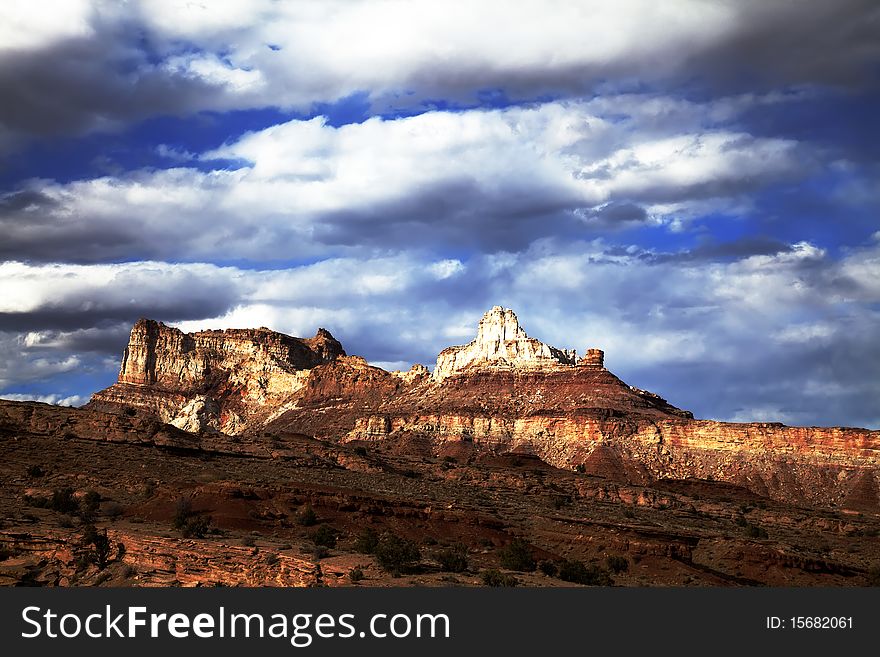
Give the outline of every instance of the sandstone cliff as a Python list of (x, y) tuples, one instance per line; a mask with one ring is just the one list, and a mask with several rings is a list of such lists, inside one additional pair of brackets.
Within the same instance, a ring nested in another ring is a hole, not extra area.
[(551, 369), (560, 365), (575, 365), (577, 361), (576, 351), (560, 350), (529, 337), (519, 324), (516, 315), (512, 310), (495, 306), (480, 319), (476, 338), (466, 345), (447, 348), (439, 354), (433, 374), (434, 380), (439, 382), (455, 374), (474, 369), (498, 369), (502, 368), (525, 369)]
[(152, 320), (140, 319), (132, 329), (129, 342), (123, 355), (118, 382), (109, 388), (94, 395), (87, 406), (92, 409), (117, 411), (126, 407), (146, 411), (163, 421), (189, 431), (219, 430), (235, 434), (254, 422), (256, 416), (262, 417), (281, 406), (306, 384), (309, 369), (345, 356), (342, 346), (328, 331), (321, 329), (310, 339), (295, 338), (265, 328), (187, 333)]
[(117, 384), (95, 395), (88, 408), (116, 412), (143, 412), (187, 431), (215, 430), (242, 435), (297, 433), (335, 441), (388, 441), (418, 439), (438, 447), (459, 444), (468, 451), (532, 453), (551, 465), (630, 482), (694, 478), (735, 483), (759, 494), (801, 503), (880, 509), (880, 433), (861, 429), (789, 427), (765, 423), (736, 424), (699, 420), (655, 394), (626, 384), (604, 367), (604, 352), (591, 347), (580, 360), (575, 352), (557, 349), (527, 336), (513, 311), (496, 306), (482, 317), (473, 342), (441, 351), (433, 374), (418, 364), (408, 372), (386, 372), (357, 357), (346, 356), (340, 344), (322, 329), (313, 339), (292, 338), (264, 329), (248, 331), (209, 331), (190, 335), (145, 319), (134, 327)]

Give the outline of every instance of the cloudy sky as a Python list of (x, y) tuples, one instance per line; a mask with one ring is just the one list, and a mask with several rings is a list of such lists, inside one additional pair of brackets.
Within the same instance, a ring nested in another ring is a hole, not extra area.
[(352, 352), (388, 369), (430, 364), (443, 347), (469, 341), (481, 314), (495, 303), (513, 307), (528, 333), (560, 348), (605, 348), (607, 367), (626, 380), (707, 418), (880, 427), (880, 7), (873, 0), (600, 1), (586, 0), (309, 2), (162, 0), (117, 2), (5, 0), (0, 12), (0, 397), (76, 404), (114, 381), (130, 325), (142, 315), (187, 329), (263, 326), (305, 337), (324, 325)]

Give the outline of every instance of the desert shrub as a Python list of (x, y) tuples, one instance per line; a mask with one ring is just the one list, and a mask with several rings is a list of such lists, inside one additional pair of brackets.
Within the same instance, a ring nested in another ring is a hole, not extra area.
[(85, 567), (89, 564), (93, 564), (97, 566), (99, 570), (103, 570), (108, 565), (113, 546), (107, 535), (107, 530), (98, 530), (93, 524), (86, 524), (83, 529), (83, 535), (80, 541), (79, 549), (77, 550), (76, 559), (77, 566), (81, 569)]
[(746, 533), (749, 537), (759, 539), (764, 539), (768, 538), (768, 534), (766, 530), (758, 525), (751, 524), (747, 524), (746, 529)]
[(515, 576), (502, 572), (496, 569), (489, 569), (482, 572), (481, 577), (483, 584), (490, 587), (512, 587), (516, 586), (520, 583)]
[(36, 478), (44, 476), (45, 472), (40, 465), (32, 465), (27, 468), (27, 474), (29, 477)]
[(266, 558), (266, 564), (271, 566), (276, 564), (279, 562), (279, 558), (277, 554), (275, 553), (269, 553)]
[(76, 514), (79, 510), (79, 504), (73, 495), (74, 491), (68, 486), (63, 488), (54, 490), (51, 497), (48, 501), (47, 507), (52, 510), (60, 513), (71, 514)]
[(374, 554), (379, 542), (379, 537), (376, 531), (372, 528), (368, 527), (363, 530), (356, 539), (354, 546), (355, 551), (364, 554)]
[(606, 565), (609, 570), (615, 573), (619, 573), (627, 571), (629, 568), (629, 562), (626, 557), (618, 555), (609, 555), (606, 559)]
[(463, 544), (458, 544), (439, 551), (434, 555), (440, 566), (443, 571), (458, 573), (466, 571), (468, 567), (468, 554), (467, 549)]
[(316, 546), (322, 546), (328, 548), (333, 548), (336, 546), (337, 538), (337, 531), (328, 525), (322, 525), (311, 534), (311, 539)]
[(552, 561), (544, 560), (538, 563), (538, 569), (544, 574), (550, 577), (556, 577), (558, 573), (558, 566)]
[(635, 517), (635, 511), (629, 508), (624, 508), (623, 513), (623, 517), (631, 519)]
[(368, 451), (366, 447), (362, 446), (359, 446), (354, 448), (354, 453), (360, 456), (365, 457), (368, 455)]
[(310, 504), (306, 504), (299, 512), (296, 517), (298, 524), (308, 527), (317, 524), (317, 516), (314, 510)]
[(530, 572), (534, 571), (536, 567), (536, 563), (531, 551), (529, 544), (521, 538), (515, 538), (499, 551), (499, 560), (502, 567), (509, 570), (513, 570), (525, 572)]
[(251, 536), (246, 536), (241, 539), (241, 545), (247, 547), (255, 547), (255, 538)]
[(348, 574), (351, 581), (354, 582), (358, 582), (364, 579), (365, 576), (362, 569), (359, 567), (355, 567), (350, 569)]
[(585, 464), (579, 464), (575, 467), (575, 471), (579, 473), (583, 474), (586, 472), (586, 468)]
[(594, 585), (599, 586), (606, 585), (610, 585), (611, 581), (607, 571), (598, 567), (584, 564), (582, 561), (574, 560), (563, 560), (559, 565), (559, 578), (565, 581), (585, 585)]
[(175, 513), (173, 517), (173, 525), (175, 529), (179, 530), (184, 538), (204, 538), (210, 529), (211, 517), (200, 514), (192, 510), (192, 506), (191, 501), (187, 498), (181, 498), (177, 501)]
[(736, 517), (735, 522), (738, 526), (742, 527), (746, 527), (749, 524), (747, 520), (742, 516), (740, 515)]
[(451, 455), (447, 455), (443, 457), (443, 462), (449, 464), (455, 464), (457, 463), (457, 459)]
[(876, 587), (880, 587), (880, 565), (876, 565), (868, 569), (867, 574), (867, 582), (868, 586)]
[(99, 493), (93, 490), (89, 490), (85, 494), (79, 501), (79, 514), (83, 521), (88, 523), (93, 521), (98, 511), (101, 501), (101, 497)]
[(330, 553), (327, 547), (323, 546), (316, 546), (312, 553), (314, 559), (319, 560), (329, 556)]
[(116, 502), (109, 502), (104, 505), (103, 513), (109, 518), (116, 518), (122, 515), (125, 508), (120, 504)]
[(386, 571), (395, 575), (412, 570), (421, 558), (420, 550), (417, 544), (405, 538), (389, 533), (384, 533), (379, 539), (374, 553), (380, 566)]

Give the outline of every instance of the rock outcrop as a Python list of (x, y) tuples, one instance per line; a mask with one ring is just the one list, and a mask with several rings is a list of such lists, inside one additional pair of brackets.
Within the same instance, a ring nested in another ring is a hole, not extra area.
[(495, 306), (480, 319), (476, 338), (466, 345), (447, 348), (439, 354), (433, 374), (434, 380), (439, 382), (456, 374), (477, 369), (551, 369), (561, 365), (577, 365), (577, 353), (573, 350), (560, 350), (529, 337), (520, 325), (514, 311)]
[(512, 310), (496, 306), (483, 316), (473, 342), (441, 351), (433, 374), (419, 364), (407, 372), (386, 372), (355, 356), (346, 356), (340, 344), (323, 329), (312, 339), (293, 338), (264, 329), (248, 331), (208, 331), (189, 335), (146, 319), (135, 324), (117, 384), (95, 395), (88, 406), (92, 410), (145, 413), (174, 427), (195, 433), (212, 430), (241, 435), (306, 435), (333, 441), (417, 439), (436, 445), (459, 444), (488, 453), (531, 453), (551, 465), (644, 484), (661, 479), (699, 479), (729, 482), (778, 499), (818, 505), (836, 504), (880, 509), (880, 433), (861, 429), (787, 427), (780, 424), (703, 422), (655, 394), (626, 384), (605, 368), (603, 351), (591, 347), (580, 360), (574, 351), (559, 350), (526, 335)]
[(123, 354), (118, 383), (94, 395), (88, 405), (92, 409), (112, 411), (127, 408), (147, 411), (163, 421), (190, 431), (218, 430), (233, 434), (239, 433), (266, 415), (284, 405), (293, 394), (302, 389), (312, 368), (346, 356), (341, 344), (325, 329), (319, 329), (314, 337), (307, 339), (291, 337), (265, 328), (253, 329), (212, 330), (188, 334), (153, 320), (141, 319), (132, 328), (129, 343)]

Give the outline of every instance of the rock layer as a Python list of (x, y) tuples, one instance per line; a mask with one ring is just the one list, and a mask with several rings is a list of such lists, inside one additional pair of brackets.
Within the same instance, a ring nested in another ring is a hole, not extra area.
[(88, 407), (99, 410), (117, 410), (122, 407), (145, 410), (161, 420), (190, 431), (219, 430), (234, 434), (240, 432), (273, 409), (277, 409), (305, 385), (310, 369), (346, 355), (341, 345), (326, 329), (319, 329), (314, 337), (309, 339), (291, 337), (265, 328), (200, 332), (189, 334), (152, 320), (141, 319), (132, 328), (129, 343), (124, 352), (117, 384), (93, 395)]
[(326, 440), (415, 440), (437, 445), (461, 445), (463, 450), (529, 453), (559, 468), (577, 469), (613, 479), (644, 484), (666, 478), (726, 481), (760, 494), (795, 503), (880, 510), (880, 432), (861, 429), (788, 427), (769, 423), (725, 423), (697, 419), (655, 394), (626, 384), (605, 368), (603, 351), (589, 348), (583, 358), (528, 337), (512, 311), (496, 306), (483, 316), (473, 342), (441, 351), (433, 374), (418, 364), (408, 372), (387, 372), (358, 357), (346, 356), (340, 344), (322, 329), (309, 341), (261, 329), (250, 331), (209, 331), (190, 335), (144, 319), (134, 327), (117, 384), (95, 395), (89, 408), (117, 412), (144, 412), (177, 428), (195, 432), (211, 429), (237, 435), (302, 434)]

